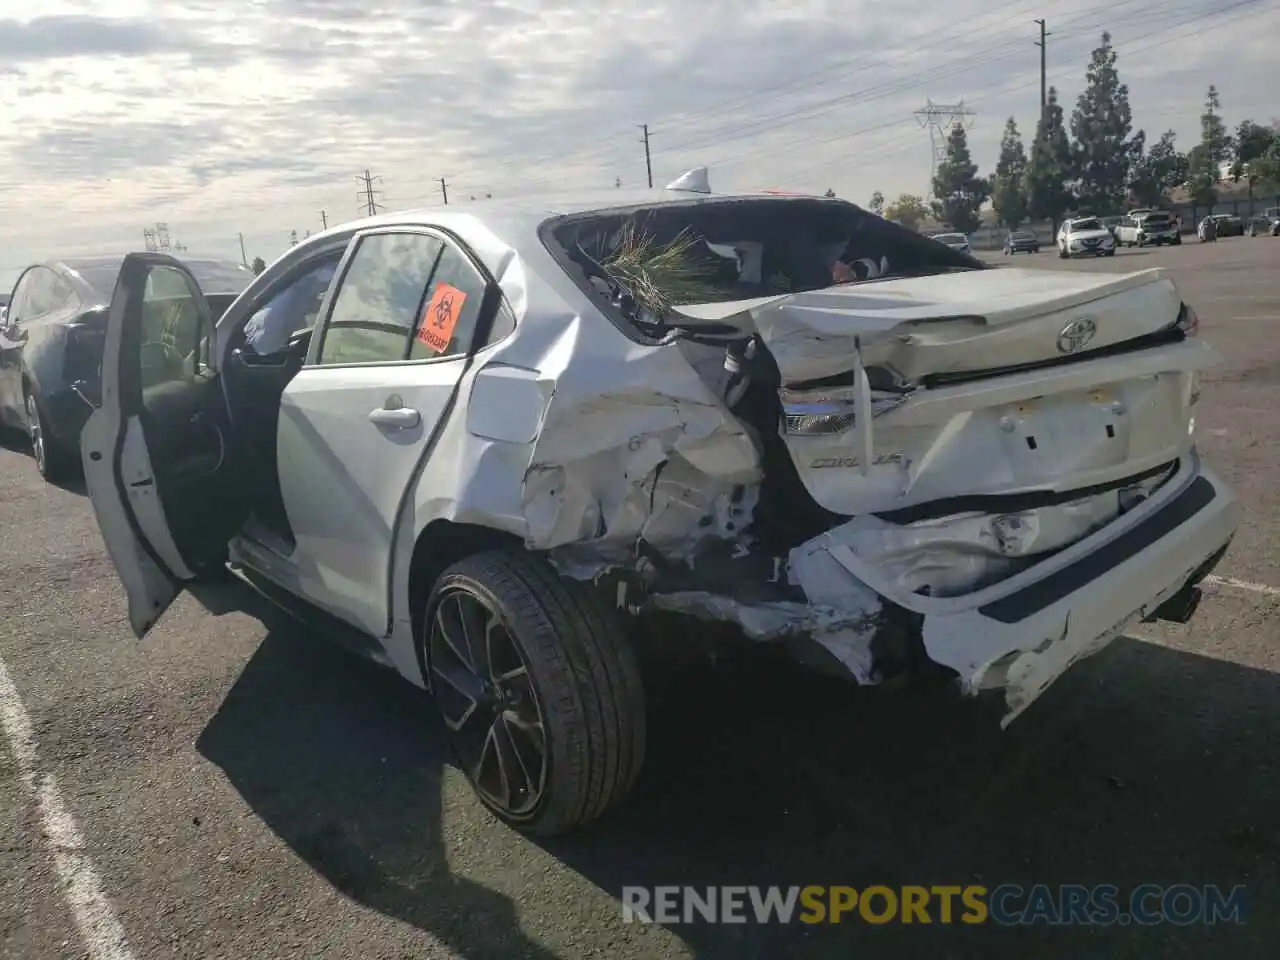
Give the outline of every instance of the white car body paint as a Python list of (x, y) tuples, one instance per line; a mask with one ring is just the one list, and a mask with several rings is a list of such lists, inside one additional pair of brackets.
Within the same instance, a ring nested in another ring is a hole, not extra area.
[[(1097, 256), (1097, 250), (1114, 251), (1116, 246), (1116, 239), (1106, 227), (1100, 226), (1094, 229), (1083, 229), (1075, 228), (1076, 221), (1068, 221), (1062, 223), (1056, 240), (1060, 251), (1065, 251), (1068, 257), (1078, 255)], [(1096, 244), (1096, 249), (1086, 249), (1090, 242)]]
[[(878, 680), (870, 644), (890, 606), (922, 617), (921, 639), (930, 659), (956, 671), (961, 688), (971, 694), (1001, 679), (1011, 720), (1063, 670), (1154, 609), (1230, 539), (1239, 515), (1230, 491), (1200, 463), (1192, 445), (1197, 373), (1217, 356), (1195, 337), (1108, 351), (1174, 327), (1182, 300), (1162, 271), (1100, 276), (1021, 270), (988, 270), (880, 280), (778, 296), (678, 307), (675, 321), (689, 328), (720, 322), (757, 336), (776, 363), (787, 402), (832, 401), (853, 418), (849, 429), (829, 434), (782, 431), (786, 453), (815, 504), (849, 518), (775, 559), (771, 580), (800, 589), (801, 600), (752, 599), (680, 585), (679, 573), (705, 567), (704, 548), (725, 547), (731, 560), (753, 553), (752, 517), (764, 478), (761, 433), (729, 411), (725, 348), (680, 338), (644, 343), (623, 334), (535, 236), (549, 209), (536, 203), (486, 217), (466, 209), (388, 215), (311, 238), (270, 267), (219, 321), (216, 366), (274, 277), (370, 227), (432, 225), (466, 243), (497, 283), (515, 318), (515, 331), (472, 358), (304, 369), (283, 391), (278, 448), (282, 493), (298, 545), (290, 558), (277, 554), (247, 529), (233, 540), (231, 557), (381, 641), (385, 661), (422, 686), (411, 628), (410, 560), (422, 532), (437, 521), (472, 524), (514, 535), (573, 577), (592, 580), (622, 569), (651, 589), (659, 576), (676, 576), (676, 585), (632, 595), (621, 583), (616, 601), (734, 622), (760, 641), (807, 634), (823, 644), (863, 683)], [(1183, 490), (1209, 485), (1209, 505), (1096, 577), (1079, 572)], [(116, 487), (105, 474), (90, 487), (112, 554), (133, 599), (162, 595), (110, 503)], [(928, 520), (886, 522), (874, 515), (963, 497), (1066, 494), (1058, 503), (992, 512), (966, 506)], [(1016, 602), (1060, 573), (1074, 577), (1074, 587), (1028, 615), (1004, 623), (983, 610)], [(656, 191), (558, 205), (561, 214), (683, 199)], [(421, 413), (421, 422), (398, 432), (378, 428), (367, 415), (394, 398)], [(86, 459), (120, 431), (105, 408), (86, 429)], [(132, 475), (150, 475), (145, 447), (133, 445), (124, 458)], [(887, 391), (870, 383), (874, 369), (894, 369), (906, 386)], [(802, 382), (847, 372), (848, 387), (813, 389)], [(1149, 473), (1176, 461), (1171, 479), (1157, 490)], [(637, 553), (641, 542), (663, 559), (664, 572)], [(1055, 364), (1085, 346), (1098, 355)]]

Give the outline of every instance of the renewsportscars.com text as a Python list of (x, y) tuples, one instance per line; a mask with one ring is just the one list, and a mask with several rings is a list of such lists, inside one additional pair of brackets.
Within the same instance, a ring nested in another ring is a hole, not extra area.
[(684, 923), (833, 924), (843, 922), (925, 924), (1063, 925), (1067, 926), (1244, 924), (1245, 920), (1245, 889), (1242, 885), (1226, 889), (1211, 885), (1141, 885), (1125, 892), (1113, 885), (1001, 885), (993, 887), (970, 885), (791, 886), (649, 887), (627, 886), (622, 889), (623, 922), (678, 924)]

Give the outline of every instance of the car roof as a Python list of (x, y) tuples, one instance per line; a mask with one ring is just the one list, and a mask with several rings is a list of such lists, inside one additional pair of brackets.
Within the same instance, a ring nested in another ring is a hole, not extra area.
[(545, 225), (560, 218), (583, 215), (616, 216), (638, 210), (755, 201), (777, 204), (814, 204), (858, 206), (847, 200), (814, 194), (790, 194), (767, 190), (732, 192), (699, 191), (666, 187), (650, 189), (610, 189), (540, 194), (452, 203), (385, 213), (342, 223), (307, 238), (270, 266), (270, 273), (288, 269), (322, 249), (343, 246), (355, 233), (371, 229), (422, 226), (439, 228), (460, 237), (495, 275), (502, 273), (511, 250), (524, 254), (543, 246), (541, 231)]
[(479, 200), (393, 212), (346, 223), (343, 227), (357, 226), (361, 229), (383, 225), (419, 223), (423, 225), (436, 225), (458, 216), (468, 215), (487, 221), (541, 222), (550, 219), (578, 214), (606, 214), (656, 206), (674, 206), (696, 202), (731, 202), (737, 200), (799, 201), (849, 204), (846, 200), (815, 195), (782, 193), (774, 191), (757, 191), (724, 193), (663, 189), (616, 189), (610, 190), (540, 194), (509, 198)]
[[(119, 253), (65, 258), (49, 261), (43, 264), (70, 276), (86, 292), (103, 301), (109, 301), (114, 289), (115, 281), (126, 254)], [(236, 261), (209, 257), (175, 257), (195, 276), (205, 294), (238, 294), (253, 280), (252, 271)]]

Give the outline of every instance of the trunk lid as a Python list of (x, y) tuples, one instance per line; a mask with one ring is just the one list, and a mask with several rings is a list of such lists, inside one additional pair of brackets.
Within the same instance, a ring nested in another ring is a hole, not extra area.
[(1124, 275), (997, 269), (850, 285), (786, 296), (675, 308), (691, 328), (703, 323), (728, 324), (758, 335), (777, 367), (782, 414), (779, 428), (802, 483), (815, 501), (829, 511), (847, 516), (876, 513), (914, 520), (973, 511), (1002, 513), (1036, 506), (1038, 496), (1056, 503), (1073, 490), (1087, 496), (1163, 468), (1189, 450), (1198, 370), (1218, 360), (1216, 352), (1182, 330), (1182, 298), (1160, 269)]
[(699, 322), (728, 323), (759, 334), (776, 361), (784, 384), (796, 384), (848, 373), (854, 349), (860, 349), (864, 366), (889, 368), (903, 383), (917, 383), (925, 378), (1022, 366), (1102, 349), (1150, 335), (1176, 321), (1181, 303), (1179, 293), (1161, 268), (1122, 275), (1004, 268), (843, 285), (802, 293), (738, 301), (674, 307), (677, 324), (696, 327)]

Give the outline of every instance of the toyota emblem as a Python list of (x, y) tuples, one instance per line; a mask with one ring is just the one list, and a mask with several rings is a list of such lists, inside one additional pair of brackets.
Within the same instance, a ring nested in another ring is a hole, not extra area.
[(1059, 333), (1057, 340), (1057, 349), (1064, 354), (1072, 354), (1084, 348), (1093, 338), (1097, 329), (1096, 322), (1090, 317), (1079, 317), (1066, 324)]

